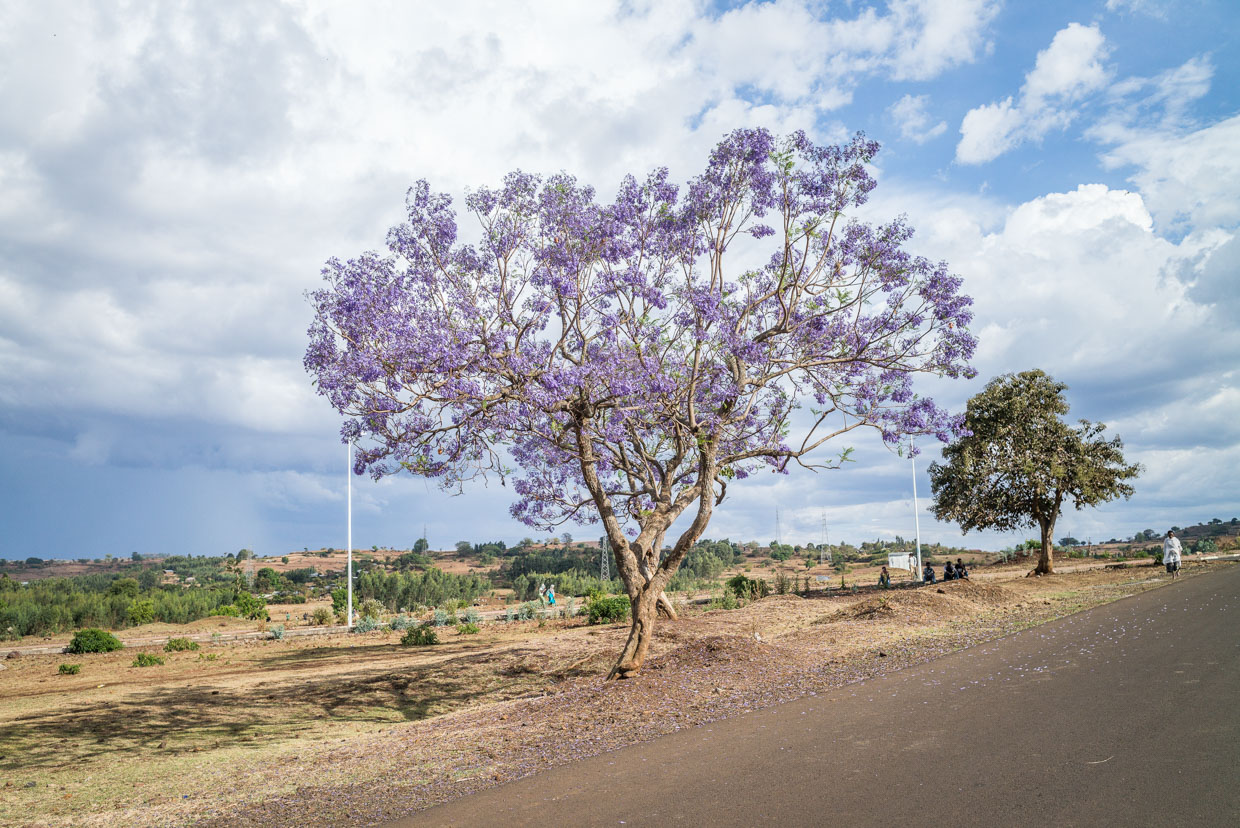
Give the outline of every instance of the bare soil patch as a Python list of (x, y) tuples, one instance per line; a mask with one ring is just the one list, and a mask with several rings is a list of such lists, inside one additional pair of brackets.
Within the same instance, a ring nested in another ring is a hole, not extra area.
[[(1151, 568), (1062, 575), (853, 595), (772, 596), (737, 610), (688, 611), (679, 623), (662, 622), (646, 669), (635, 679), (611, 684), (601, 681), (627, 634), (627, 626), (588, 627), (575, 620), (486, 624), (477, 636), (443, 631), (444, 644), (427, 648), (401, 648), (396, 633), (342, 634), (324, 638), (242, 642), (165, 655), (164, 667), (133, 668), (134, 650), (91, 656), (33, 656), (7, 661), (0, 677), (0, 813), (5, 824), (62, 825), (357, 825), (373, 823), (581, 757), (878, 675), (1081, 609), (1165, 584), (1165, 575)], [(66, 660), (83, 664), (80, 675), (58, 676), (57, 665)], [(1229, 564), (1191, 565), (1189, 576)]]

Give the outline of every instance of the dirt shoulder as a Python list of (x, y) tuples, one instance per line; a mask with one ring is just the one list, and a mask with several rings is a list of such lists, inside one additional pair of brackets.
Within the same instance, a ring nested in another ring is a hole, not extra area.
[[(487, 624), (477, 637), (448, 632), (438, 648), (400, 648), (395, 634), (343, 635), (311, 640), (245, 642), (195, 653), (167, 653), (164, 667), (132, 668), (133, 651), (72, 658), (84, 664), (78, 676), (57, 676), (55, 667), (68, 656), (35, 656), (9, 661), (0, 673), (0, 810), (6, 825), (362, 825), (395, 817), (558, 764), (882, 674), (1086, 608), (1163, 585), (1166, 573), (1145, 569), (1081, 572), (1034, 579), (958, 582), (931, 588), (815, 598), (773, 596), (741, 609), (689, 612), (680, 621), (661, 624), (647, 669), (634, 680), (607, 684), (601, 678), (623, 642), (626, 627), (589, 628), (574, 622)], [(1189, 566), (1188, 578), (1235, 563)]]

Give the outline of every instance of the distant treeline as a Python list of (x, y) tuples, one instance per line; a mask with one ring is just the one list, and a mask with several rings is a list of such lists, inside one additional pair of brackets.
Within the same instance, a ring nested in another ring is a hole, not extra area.
[(138, 579), (97, 575), (88, 575), (71, 578), (52, 578), (34, 581), (25, 586), (5, 577), (0, 577), (0, 634), (9, 637), (52, 634), (88, 627), (116, 629), (154, 621), (170, 623), (186, 623), (215, 614), (235, 614), (240, 592), (233, 588), (219, 587), (184, 589), (177, 587), (144, 589)]
[(366, 571), (356, 577), (355, 593), (361, 601), (371, 598), (377, 599), (391, 611), (410, 610), (418, 606), (435, 606), (452, 599), (472, 602), (474, 598), (490, 590), (492, 585), (490, 579), (484, 576), (471, 574), (461, 575), (449, 574), (435, 567), (419, 572), (400, 572), (390, 573), (379, 570)]
[(556, 594), (566, 597), (576, 597), (588, 595), (593, 591), (600, 591), (604, 593), (618, 593), (623, 591), (623, 584), (618, 578), (603, 582), (597, 575), (597, 568), (594, 574), (574, 569), (557, 573), (523, 573), (513, 580), (512, 587), (518, 600), (527, 601), (538, 597), (540, 587), (544, 585), (554, 587)]

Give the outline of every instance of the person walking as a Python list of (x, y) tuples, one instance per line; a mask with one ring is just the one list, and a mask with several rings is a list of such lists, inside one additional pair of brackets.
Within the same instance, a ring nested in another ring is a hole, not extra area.
[(1167, 573), (1171, 574), (1173, 578), (1177, 578), (1181, 563), (1182, 546), (1180, 541), (1175, 535), (1174, 531), (1168, 531), (1163, 546), (1163, 561), (1166, 567)]

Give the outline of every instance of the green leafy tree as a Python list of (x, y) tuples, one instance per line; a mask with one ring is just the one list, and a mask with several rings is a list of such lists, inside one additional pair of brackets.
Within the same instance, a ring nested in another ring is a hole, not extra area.
[(140, 593), (140, 584), (135, 578), (120, 578), (112, 583), (108, 591), (110, 595), (117, 595), (130, 598), (134, 598)]
[(254, 578), (254, 589), (260, 593), (265, 593), (273, 591), (278, 587), (280, 579), (279, 573), (271, 567), (264, 567), (259, 569)]
[(1121, 438), (1104, 439), (1105, 424), (1082, 420), (1074, 427), (1062, 420), (1069, 407), (1064, 395), (1067, 386), (1037, 369), (998, 376), (968, 402), (965, 427), (972, 433), (950, 444), (943, 450), (944, 464), (934, 463), (929, 468), (936, 519), (956, 521), (964, 532), (982, 528), (1007, 531), (1036, 526), (1041, 530), (1040, 555), (1035, 573), (1053, 573), (1053, 533), (1062, 505), (1067, 502), (1077, 509), (1132, 495), (1134, 488), (1128, 483), (1142, 471), (1141, 466), (1124, 462)]
[(413, 547), (413, 551), (419, 554), (423, 554), (427, 552), (429, 548), (429, 544), (426, 538), (418, 538)]
[(239, 614), (243, 617), (253, 619), (266, 619), (268, 615), (265, 602), (262, 598), (245, 591), (239, 591), (234, 602)]
[(155, 605), (152, 600), (136, 600), (131, 602), (127, 609), (127, 616), (130, 623), (134, 625), (141, 625), (151, 623), (155, 620), (156, 614)]

